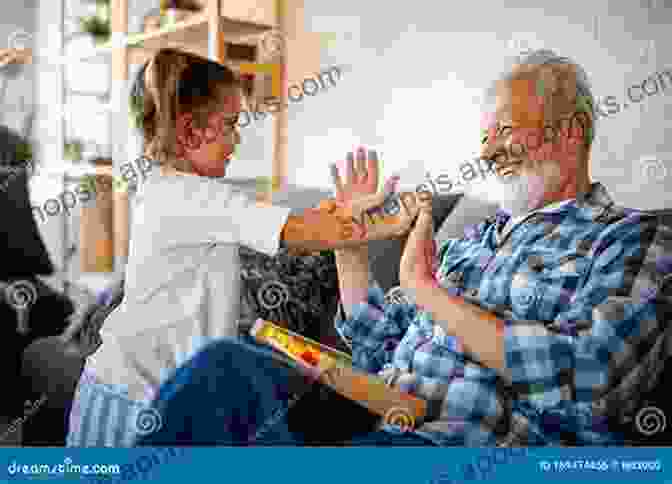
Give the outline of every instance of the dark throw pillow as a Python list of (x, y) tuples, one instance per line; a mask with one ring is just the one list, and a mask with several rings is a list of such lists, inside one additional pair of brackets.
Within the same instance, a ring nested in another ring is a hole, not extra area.
[(34, 218), (31, 207), (28, 186), (28, 176), (31, 168), (18, 168), (0, 164), (0, 212), (2, 219), (0, 231), (0, 252), (2, 259), (0, 266), (0, 280), (6, 280), (12, 278), (37, 275), (52, 275), (54, 269)]
[(0, 216), (2, 220), (0, 231), (0, 280), (38, 275), (52, 275), (54, 269), (33, 216), (29, 194), (28, 181), (34, 166), (29, 143), (18, 133), (5, 126), (0, 125)]

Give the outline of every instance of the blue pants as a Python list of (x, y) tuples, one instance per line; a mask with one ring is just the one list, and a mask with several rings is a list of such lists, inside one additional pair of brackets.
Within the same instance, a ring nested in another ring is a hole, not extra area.
[(325, 397), (325, 388), (319, 383), (310, 383), (295, 369), (287, 365), (274, 350), (245, 339), (240, 341), (222, 340), (207, 347), (184, 365), (163, 385), (154, 404), (161, 414), (162, 426), (156, 432), (141, 438), (136, 445), (172, 446), (185, 445), (394, 445), (404, 446), (433, 445), (428, 441), (412, 433), (397, 434), (376, 429), (377, 418), (358, 405), (332, 392)]

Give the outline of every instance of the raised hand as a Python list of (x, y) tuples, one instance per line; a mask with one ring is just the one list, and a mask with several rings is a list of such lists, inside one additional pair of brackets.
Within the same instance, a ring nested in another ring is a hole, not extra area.
[(335, 189), (336, 199), (324, 201), (320, 204), (320, 209), (333, 210), (335, 204), (338, 215), (351, 217), (356, 228), (355, 235), (368, 241), (392, 238), (403, 235), (408, 232), (417, 214), (415, 194), (407, 193), (392, 199), (387, 198), (394, 190), (398, 177), (394, 177), (388, 180), (383, 190), (378, 191), (379, 175), (378, 156), (374, 150), (368, 151), (368, 157), (365, 148), (358, 148), (356, 162), (351, 152), (348, 155), (345, 164), (345, 174), (344, 179), (340, 176), (336, 164), (332, 165), (332, 178)]
[(359, 147), (356, 153), (356, 163), (352, 152), (347, 153), (345, 164), (345, 179), (344, 183), (339, 175), (337, 164), (331, 164), (331, 171), (332, 179), (336, 193), (336, 201), (339, 205), (348, 206), (358, 199), (364, 198), (377, 193), (379, 178), (379, 169), (378, 156), (376, 150), (370, 150), (367, 157), (366, 151), (363, 147)]
[(435, 271), (438, 264), (436, 246), (434, 239), (431, 198), (427, 198), (419, 202), (419, 213), (414, 227), (409, 236), (401, 259), (399, 276), (401, 287), (415, 298), (415, 292), (422, 287), (437, 285), (435, 278)]

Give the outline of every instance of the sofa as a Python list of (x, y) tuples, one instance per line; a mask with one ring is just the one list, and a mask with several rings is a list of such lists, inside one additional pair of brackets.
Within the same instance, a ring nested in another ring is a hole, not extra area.
[[(25, 142), (19, 134), (0, 125), (0, 211), (3, 223), (0, 229), (0, 319), (0, 365), (5, 389), (0, 406), (0, 445), (7, 445), (17, 441), (17, 433), (12, 431), (12, 423), (24, 415), (26, 400), (32, 399), (30, 387), (23, 387), (21, 364), (23, 351), (35, 341), (56, 336), (62, 333), (75, 309), (73, 301), (43, 281), (41, 277), (53, 275), (54, 268), (32, 212), (29, 191), (29, 180), (33, 170), (32, 164), (25, 161)], [(19, 323), (19, 313), (23, 313), (24, 320)], [(44, 415), (49, 412), (45, 406)]]
[[(347, 347), (340, 341), (332, 323), (338, 307), (338, 286), (334, 255), (328, 252), (309, 256), (295, 256), (283, 251), (273, 258), (241, 248), (241, 276), (242, 282), (240, 332), (245, 333), (257, 317), (282, 322), (289, 328), (307, 336), (347, 351)], [(88, 314), (89, 319), (79, 332), (67, 342), (52, 338), (34, 343), (24, 354), (25, 379), (30, 380), (35, 396), (43, 392), (53, 396), (54, 402), (63, 407), (63, 419), (67, 417), (69, 405), (87, 353), (94, 351), (100, 343), (96, 338), (97, 328), (103, 323), (106, 315), (122, 298), (122, 287), (113, 288), (109, 302), (91, 308)], [(463, 236), (466, 227), (477, 223), (494, 214), (496, 207), (469, 196), (452, 194), (436, 197), (434, 203), (435, 237), (438, 243), (446, 239)], [(399, 239), (373, 242), (369, 248), (371, 275), (384, 291), (399, 285), (398, 270), (402, 249)], [(614, 418), (610, 425), (624, 434), (627, 445), (672, 445), (672, 431), (668, 427), (654, 434), (645, 435), (637, 430), (634, 415), (624, 418)], [(290, 187), (274, 198), (275, 203), (283, 204), (298, 210), (314, 206), (320, 200), (330, 196), (327, 191)], [(672, 409), (669, 398), (664, 396), (664, 388), (672, 383), (672, 364), (667, 364), (656, 389), (644, 399), (644, 406), (655, 406), (672, 418)], [(322, 386), (298, 403), (308, 409), (318, 402), (325, 414), (329, 415), (330, 390)], [(27, 442), (23, 445), (62, 445), (54, 435)], [(332, 437), (345, 430), (335, 423), (328, 428), (322, 427), (319, 432), (331, 432)], [(269, 290), (270, 285), (276, 288), (265, 302), (260, 297), (261, 289)], [(305, 436), (308, 442), (318, 442), (320, 435), (315, 434)], [(661, 211), (660, 215), (672, 226), (672, 215)], [(363, 408), (359, 414), (363, 422), (369, 418)], [(352, 419), (359, 419), (357, 412), (352, 411)], [(314, 430), (306, 429), (309, 434)]]

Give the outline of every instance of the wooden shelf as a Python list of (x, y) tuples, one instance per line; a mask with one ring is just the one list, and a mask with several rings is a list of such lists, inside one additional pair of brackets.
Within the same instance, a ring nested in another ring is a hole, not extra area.
[[(198, 0), (204, 9), (183, 20), (148, 33), (125, 34), (128, 30), (128, 0), (111, 0), (111, 25), (115, 42), (110, 42), (96, 49), (96, 54), (112, 55), (112, 84), (127, 85), (129, 78), (129, 64), (143, 64), (161, 48), (175, 48), (220, 62), (227, 62), (227, 44), (240, 44), (258, 46), (261, 35), (274, 29), (282, 29), (282, 17), (287, 7), (283, 7), (285, 0)], [(115, 192), (113, 203), (112, 237), (115, 256), (122, 264), (128, 258), (129, 234), (129, 198), (127, 193)], [(259, 91), (255, 82), (254, 88), (260, 95), (265, 96), (264, 84), (260, 79)], [(257, 58), (256, 62), (264, 63), (264, 59)], [(117, 37), (124, 39), (123, 44)]]
[[(209, 25), (207, 16), (203, 14), (196, 14), (191, 18), (148, 34), (129, 34), (128, 39), (128, 62), (134, 64), (142, 64), (154, 53), (161, 48), (177, 48), (208, 58), (208, 45)], [(251, 44), (256, 41), (255, 37), (273, 28), (273, 26), (256, 24), (232, 19), (221, 16), (220, 20), (222, 25), (222, 31), (228, 40), (243, 44)], [(97, 53), (111, 53), (113, 46), (109, 43), (96, 49)]]

